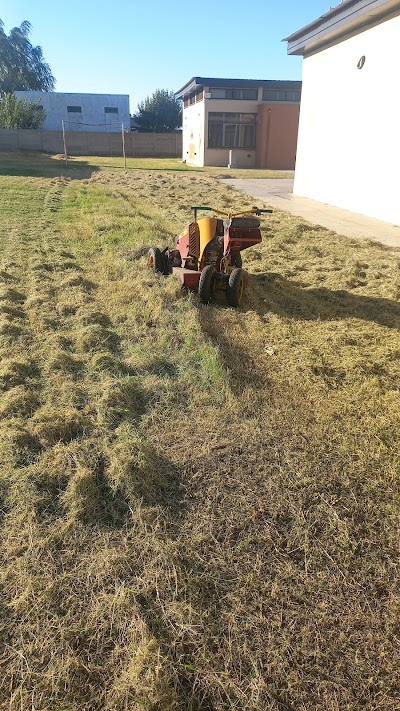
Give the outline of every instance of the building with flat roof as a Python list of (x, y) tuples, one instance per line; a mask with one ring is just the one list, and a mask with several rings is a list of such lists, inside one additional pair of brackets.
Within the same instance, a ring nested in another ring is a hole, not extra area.
[(301, 81), (255, 80), (193, 77), (174, 95), (183, 102), (183, 158), (188, 164), (202, 166), (223, 166), (255, 168), (294, 169), (295, 161), (301, 89)]
[(295, 194), (400, 225), (399, 173), (400, 157), (400, 103), (398, 87), (400, 71), (400, 55), (398, 50), (400, 34), (400, 0), (347, 0), (306, 26), (287, 37), (288, 55), (303, 55), (303, 82), (294, 188)]
[(121, 122), (126, 130), (130, 130), (129, 95), (69, 93), (30, 91), (15, 91), (16, 96), (19, 100), (23, 99), (33, 103), (40, 101), (46, 114), (43, 129), (61, 131), (62, 121), (64, 121), (68, 130), (81, 131), (121, 131)]

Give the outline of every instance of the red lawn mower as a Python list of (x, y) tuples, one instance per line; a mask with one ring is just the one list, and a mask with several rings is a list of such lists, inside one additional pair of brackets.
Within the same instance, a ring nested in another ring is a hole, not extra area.
[[(233, 307), (240, 306), (248, 279), (248, 273), (242, 269), (241, 251), (262, 242), (259, 216), (263, 213), (272, 213), (271, 209), (260, 209), (256, 207), (238, 213), (227, 213), (205, 206), (193, 206), (194, 220), (177, 236), (174, 248), (161, 250), (155, 246), (150, 249), (148, 255), (148, 263), (151, 270), (165, 275), (174, 274), (181, 280), (183, 288), (198, 292), (200, 301), (207, 305), (218, 292), (224, 292), (229, 305)], [(199, 210), (215, 212), (216, 216), (197, 219), (197, 214)]]

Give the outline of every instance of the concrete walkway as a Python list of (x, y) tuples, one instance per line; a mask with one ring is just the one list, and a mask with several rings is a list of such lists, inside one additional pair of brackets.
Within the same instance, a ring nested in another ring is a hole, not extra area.
[(221, 181), (255, 198), (255, 200), (280, 209), (301, 217), (312, 223), (323, 226), (338, 233), (353, 238), (364, 238), (376, 241), (387, 246), (400, 248), (400, 227), (378, 220), (309, 199), (292, 195), (293, 179), (238, 179), (228, 178)]

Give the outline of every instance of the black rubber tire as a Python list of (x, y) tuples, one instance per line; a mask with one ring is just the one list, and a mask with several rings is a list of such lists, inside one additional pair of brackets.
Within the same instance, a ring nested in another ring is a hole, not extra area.
[(164, 274), (166, 266), (165, 263), (165, 258), (161, 250), (157, 247), (153, 247), (149, 249), (148, 256), (148, 263), (151, 270), (155, 273), (159, 273)]
[(208, 305), (214, 293), (214, 285), (215, 281), (216, 269), (214, 265), (206, 265), (203, 269), (200, 276), (198, 288), (198, 292), (201, 303)]
[(231, 266), (238, 268), (242, 268), (242, 258), (240, 253), (239, 251), (231, 260)]
[(237, 307), (241, 305), (243, 297), (244, 291), (244, 276), (242, 268), (234, 268), (230, 274), (226, 292), (226, 297), (229, 305), (233, 307)]

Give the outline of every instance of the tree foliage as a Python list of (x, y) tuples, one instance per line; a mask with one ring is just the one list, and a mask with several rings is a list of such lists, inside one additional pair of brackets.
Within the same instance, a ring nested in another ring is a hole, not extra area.
[(18, 100), (14, 94), (4, 94), (0, 100), (0, 128), (15, 129), (23, 128), (27, 129), (31, 128), (36, 129), (41, 127), (45, 118), (45, 113), (40, 102), (34, 103), (24, 100)]
[(31, 24), (26, 20), (18, 27), (13, 27), (8, 36), (4, 31), (4, 24), (0, 18), (0, 94), (9, 93), (19, 90), (27, 90), (50, 91), (54, 90), (55, 81), (50, 68), (44, 59), (41, 47), (32, 45), (29, 39)]
[(147, 98), (138, 104), (138, 111), (133, 118), (139, 131), (156, 132), (172, 132), (181, 126), (182, 113), (180, 103), (176, 100), (173, 92), (161, 89), (157, 89), (152, 96)]

